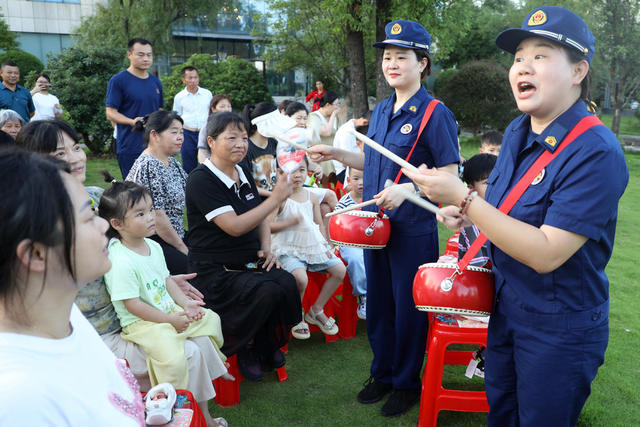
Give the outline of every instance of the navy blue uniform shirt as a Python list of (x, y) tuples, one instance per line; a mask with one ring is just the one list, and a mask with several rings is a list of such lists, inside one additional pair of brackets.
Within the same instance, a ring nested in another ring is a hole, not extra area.
[[(162, 108), (164, 104), (162, 86), (160, 80), (154, 75), (149, 73), (148, 78), (144, 79), (135, 76), (125, 69), (111, 78), (108, 83), (106, 98), (106, 106), (116, 109), (120, 113), (129, 118), (143, 117)], [(144, 148), (143, 131), (137, 131), (128, 125), (117, 124), (117, 154), (123, 153), (138, 154), (142, 152)]]
[[(541, 313), (558, 313), (583, 311), (608, 302), (608, 281), (604, 269), (611, 256), (617, 218), (618, 202), (628, 182), (629, 174), (619, 142), (611, 131), (603, 126), (596, 126), (582, 134), (546, 166), (543, 173), (528, 188), (508, 215), (539, 228), (544, 224), (588, 237), (586, 243), (561, 266), (551, 273), (541, 274), (515, 260), (495, 246), (489, 245), (495, 275), (496, 295), (500, 297), (500, 291), (504, 285), (515, 295), (524, 310)], [(523, 115), (514, 120), (505, 131), (501, 152), (488, 181), (486, 200), (494, 206), (500, 206), (507, 194), (544, 150), (554, 150), (580, 119), (590, 114), (583, 101), (579, 101), (550, 124), (540, 136), (530, 133), (530, 116)]]
[(16, 86), (15, 92), (8, 88), (2, 83), (0, 83), (0, 108), (5, 109), (10, 109), (18, 113), (24, 119), (25, 123), (30, 121), (30, 113), (34, 112), (35, 108), (30, 91), (23, 86), (17, 85)]
[[(396, 98), (395, 94), (380, 102), (373, 111), (367, 136), (404, 159), (406, 158), (416, 139), (423, 116), (428, 104), (433, 99), (422, 86), (397, 112), (393, 113), (393, 108)], [(429, 121), (421, 135), (417, 145), (409, 161), (413, 165), (418, 166), (423, 163), (430, 167), (440, 167), (459, 162), (459, 154), (457, 140), (457, 126), (453, 113), (441, 103), (435, 108)], [(365, 158), (363, 180), (363, 200), (368, 200), (383, 189), (387, 179), (394, 180), (400, 169), (400, 166), (365, 145), (364, 150)], [(436, 220), (433, 214), (409, 202), (404, 202), (399, 208), (385, 211), (391, 221), (392, 229), (396, 230), (400, 229), (415, 235), (432, 233), (436, 228)], [(377, 212), (380, 208), (374, 205), (362, 209)], [(405, 175), (401, 175), (399, 183), (411, 182)]]

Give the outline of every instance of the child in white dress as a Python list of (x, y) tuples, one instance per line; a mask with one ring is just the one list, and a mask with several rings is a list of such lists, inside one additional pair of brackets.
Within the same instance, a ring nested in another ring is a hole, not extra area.
[(324, 283), (316, 301), (309, 309), (302, 322), (292, 328), (292, 335), (299, 339), (309, 338), (310, 334), (307, 322), (318, 326), (325, 334), (334, 335), (339, 332), (334, 318), (328, 318), (323, 311), (324, 306), (343, 280), (346, 272), (345, 266), (334, 254), (321, 227), (322, 221), (318, 201), (303, 185), (307, 177), (308, 161), (305, 156), (298, 169), (289, 176), (294, 184), (293, 194), (274, 213), (271, 223), (272, 241), (272, 252), (276, 255), (283, 268), (295, 277), (302, 300), (308, 282), (307, 271), (326, 271), (331, 275)]

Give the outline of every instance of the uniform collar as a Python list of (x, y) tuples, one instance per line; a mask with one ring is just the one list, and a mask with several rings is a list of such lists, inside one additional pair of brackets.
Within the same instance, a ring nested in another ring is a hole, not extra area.
[(419, 90), (408, 100), (404, 104), (401, 108), (401, 110), (406, 112), (414, 116), (416, 116), (422, 104), (430, 97), (426, 89), (421, 85)]
[[(237, 183), (216, 167), (209, 159), (205, 159), (204, 165), (215, 175), (230, 189)], [(245, 175), (242, 169), (239, 165), (234, 165), (237, 171), (241, 182), (241, 186), (247, 184), (245, 185), (250, 185), (248, 180)]]
[[(534, 141), (550, 152), (554, 152), (562, 141), (578, 122), (582, 118), (590, 114), (587, 109), (585, 103), (581, 100), (580, 99), (567, 110), (554, 120), (551, 124), (546, 127), (544, 131), (535, 138)], [(525, 126), (530, 127), (530, 116), (525, 115), (518, 126), (515, 130), (520, 129)]]

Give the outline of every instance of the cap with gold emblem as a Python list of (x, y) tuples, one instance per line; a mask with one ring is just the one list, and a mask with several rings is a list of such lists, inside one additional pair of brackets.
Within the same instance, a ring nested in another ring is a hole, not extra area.
[(373, 46), (377, 48), (384, 48), (388, 45), (392, 45), (404, 48), (415, 49), (420, 49), (429, 51), (430, 41), (430, 35), (422, 25), (413, 21), (401, 20), (396, 20), (389, 23), (385, 27), (385, 32), (386, 38), (382, 41), (374, 43)]
[(514, 55), (519, 44), (525, 39), (533, 37), (542, 37), (576, 50), (583, 54), (587, 63), (591, 63), (595, 49), (595, 38), (584, 21), (572, 12), (564, 8), (551, 6), (543, 6), (532, 11), (524, 20), (521, 28), (511, 28), (500, 33), (496, 39), (496, 46)]

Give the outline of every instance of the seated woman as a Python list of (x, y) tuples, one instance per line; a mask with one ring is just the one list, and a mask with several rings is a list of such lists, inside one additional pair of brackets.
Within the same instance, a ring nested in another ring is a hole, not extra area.
[(179, 163), (172, 155), (179, 153), (183, 140), (183, 121), (177, 113), (170, 111), (160, 110), (151, 114), (144, 119), (144, 137), (147, 147), (134, 163), (126, 179), (137, 183), (147, 188), (151, 193), (156, 219), (156, 234), (150, 238), (160, 244), (168, 267), (171, 274), (181, 274), (187, 272), (187, 247), (183, 240), (185, 233), (183, 218), (186, 180), (187, 174)]
[(106, 247), (107, 222), (94, 214), (90, 197), (79, 182), (70, 175), (69, 166), (51, 158), (22, 150), (8, 149), (0, 152), (0, 196), (4, 202), (0, 207), (0, 285), (0, 400), (0, 421), (3, 425), (144, 426), (144, 409), (138, 384), (126, 365), (110, 352), (74, 303), (78, 290), (107, 271), (111, 267)]
[[(105, 285), (104, 276), (100, 275), (78, 291), (75, 303), (96, 330), (109, 349), (119, 358), (127, 360), (133, 373), (140, 384), (141, 390), (146, 391), (151, 388), (145, 353), (137, 344), (121, 339), (121, 326)], [(79, 143), (79, 139), (73, 128), (64, 121), (56, 120), (42, 120), (28, 123), (17, 136), (16, 144), (27, 150), (50, 155), (70, 164), (71, 174), (80, 184), (85, 182), (86, 156)], [(185, 341), (185, 354), (188, 360), (189, 372), (188, 390), (192, 392), (201, 408), (207, 408), (207, 401), (216, 395), (205, 360), (215, 356), (215, 349), (208, 337), (196, 337)], [(202, 300), (202, 295), (186, 281), (195, 275), (178, 275), (172, 277), (190, 299)], [(104, 190), (99, 187), (85, 187), (92, 199), (94, 206), (98, 206)]]
[(223, 112), (214, 115), (207, 124), (207, 139), (211, 152), (211, 157), (194, 169), (189, 176), (186, 188), (186, 200), (188, 224), (189, 264), (190, 271), (198, 272), (193, 284), (203, 293), (206, 305), (220, 315), (224, 340), (223, 353), (229, 356), (237, 352), (240, 370), (244, 377), (254, 381), (263, 379), (262, 362), (268, 369), (284, 366), (285, 360), (280, 348), (287, 344), (291, 327), (301, 322), (301, 305), (294, 276), (280, 269), (270, 249), (270, 229), (266, 217), (292, 193), (292, 186), (285, 177), (281, 177), (273, 188), (271, 196), (262, 202), (249, 170), (238, 165), (243, 160), (248, 148), (248, 138), (242, 119), (233, 113)]

